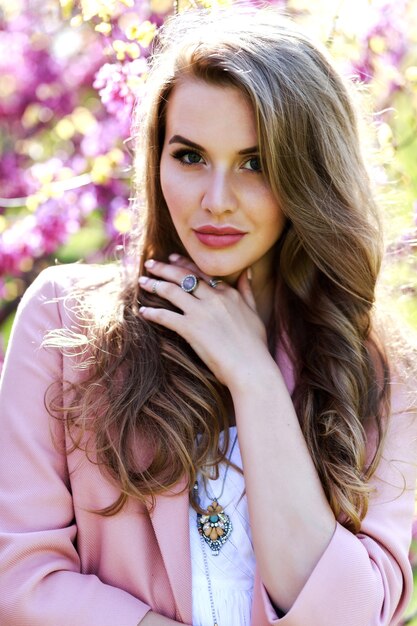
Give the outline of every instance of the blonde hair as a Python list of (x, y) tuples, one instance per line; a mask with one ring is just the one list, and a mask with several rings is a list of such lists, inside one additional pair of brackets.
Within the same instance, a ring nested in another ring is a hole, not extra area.
[[(137, 142), (135, 169), (137, 192), (144, 202), (139, 213), (140, 241), (134, 241), (133, 257), (141, 253), (140, 273), (146, 273), (142, 262), (150, 257), (166, 261), (171, 251), (186, 253), (174, 228), (160, 187), (159, 162), (164, 138), (166, 104), (176, 83), (189, 78), (238, 89), (251, 103), (256, 116), (263, 172), (287, 219), (286, 228), (277, 245), (275, 259), (275, 308), (268, 331), (272, 351), (280, 339), (293, 361), (295, 376), (294, 404), (308, 446), (333, 511), (350, 528), (357, 531), (366, 512), (369, 492), (368, 479), (375, 469), (382, 445), (383, 420), (389, 405), (387, 360), (372, 331), (371, 316), (382, 251), (378, 215), (361, 155), (355, 112), (346, 86), (324, 52), (286, 20), (271, 10), (234, 9), (214, 12), (194, 11), (172, 18), (159, 32), (143, 106), (139, 107), (135, 123)], [(86, 415), (94, 413), (95, 447), (99, 460), (121, 487), (121, 499), (105, 513), (116, 513), (129, 495), (143, 500), (172, 487), (184, 473), (191, 488), (198, 470), (224, 460), (228, 442), (228, 394), (182, 338), (166, 329), (144, 322), (137, 313), (138, 302), (168, 308), (170, 304), (138, 289), (136, 271), (125, 283), (116, 299), (113, 317), (106, 326), (91, 323), (88, 331), (94, 363), (88, 378), (75, 389), (77, 401), (67, 409), (67, 421), (86, 430)], [(140, 469), (131, 451), (138, 434), (151, 443), (153, 454), (150, 464)], [(369, 421), (375, 422), (378, 434), (374, 460), (366, 466), (366, 428)], [(85, 304), (94, 317), (94, 298)], [(225, 430), (224, 444), (219, 447), (219, 432)], [(106, 391), (98, 398), (97, 383)]]

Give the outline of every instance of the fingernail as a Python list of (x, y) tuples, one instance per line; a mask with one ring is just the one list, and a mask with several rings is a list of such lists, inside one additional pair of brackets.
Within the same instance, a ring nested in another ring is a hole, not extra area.
[(147, 268), (150, 268), (154, 266), (155, 264), (155, 260), (151, 259), (147, 260), (144, 264)]
[(173, 253), (169, 255), (169, 259), (174, 262), (179, 260), (180, 256), (178, 254), (174, 253)]
[(138, 283), (141, 284), (146, 284), (148, 281), (149, 280), (148, 277), (142, 276), (140, 278), (139, 276)]
[(139, 312), (142, 313), (146, 310), (146, 307), (142, 306), (139, 308)]
[(247, 277), (250, 282), (252, 279), (252, 269), (253, 268), (249, 267), (247, 269)]

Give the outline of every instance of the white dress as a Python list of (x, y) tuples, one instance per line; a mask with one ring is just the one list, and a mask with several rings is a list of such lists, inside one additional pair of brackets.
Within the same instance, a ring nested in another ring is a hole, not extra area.
[[(193, 626), (213, 626), (213, 619), (203, 556), (203, 548), (206, 554), (214, 604), (218, 626), (250, 626), (255, 567), (255, 560), (250, 529), (246, 495), (242, 496), (244, 489), (244, 476), (229, 466), (222, 497), (220, 498), (225, 469), (225, 465), (221, 464), (219, 471), (219, 479), (207, 481), (207, 491), (210, 496), (216, 497), (230, 518), (233, 529), (226, 543), (222, 546), (218, 555), (214, 555), (207, 544), (202, 545), (202, 540), (198, 532), (196, 512), (190, 505), (190, 536), (192, 575), (192, 600)], [(203, 481), (199, 479), (199, 493), (201, 505), (205, 509), (212, 501), (205, 491)], [(230, 459), (241, 469), (242, 464), (238, 441), (237, 440)], [(236, 427), (230, 427), (230, 437), (228, 457), (236, 435)]]

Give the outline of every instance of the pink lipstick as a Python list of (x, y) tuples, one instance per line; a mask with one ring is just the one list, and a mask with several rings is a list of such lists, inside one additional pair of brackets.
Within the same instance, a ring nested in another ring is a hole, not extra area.
[(225, 226), (221, 227), (210, 225), (204, 225), (193, 230), (200, 242), (209, 247), (214, 248), (222, 248), (231, 246), (239, 242), (246, 234), (245, 232), (230, 226)]

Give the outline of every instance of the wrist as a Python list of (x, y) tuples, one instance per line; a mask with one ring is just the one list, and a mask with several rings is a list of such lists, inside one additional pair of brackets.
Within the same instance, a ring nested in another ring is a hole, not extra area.
[(265, 350), (256, 355), (252, 353), (250, 358), (242, 358), (238, 367), (234, 368), (230, 380), (227, 385), (231, 394), (248, 394), (259, 393), (259, 389), (267, 389), (283, 380), (278, 366), (270, 354), (265, 345)]

